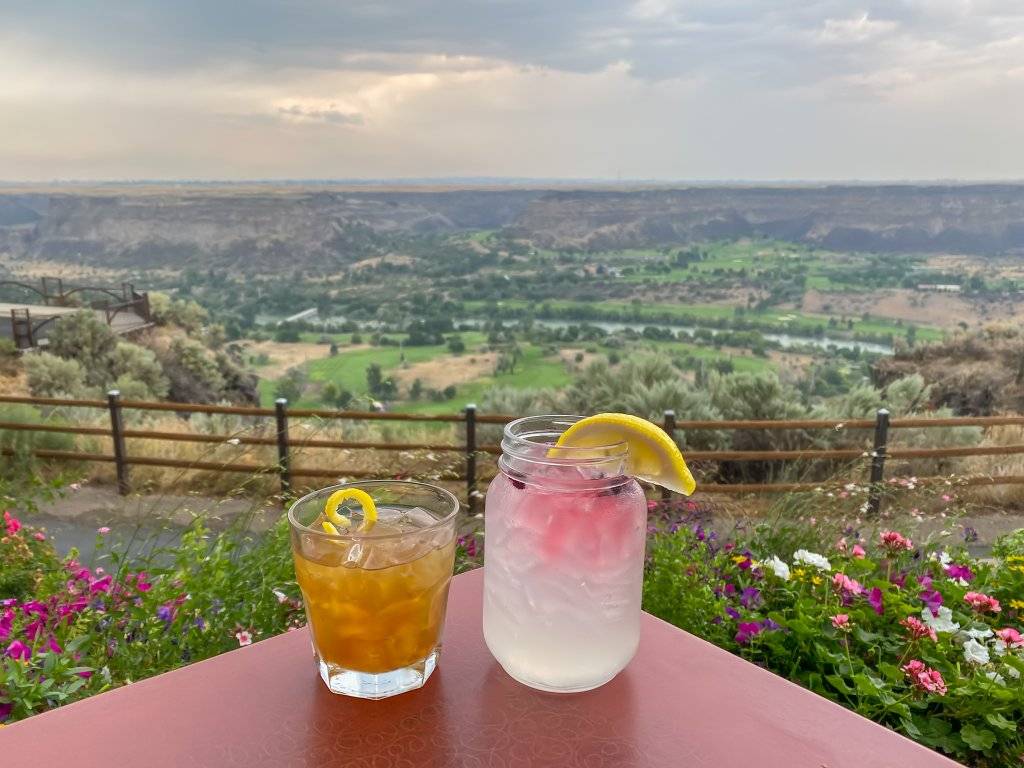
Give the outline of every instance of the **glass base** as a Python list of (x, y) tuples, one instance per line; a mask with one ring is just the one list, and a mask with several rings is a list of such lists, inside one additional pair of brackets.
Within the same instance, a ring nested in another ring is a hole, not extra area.
[(317, 664), (321, 678), (332, 693), (367, 699), (382, 699), (420, 688), (425, 684), (436, 667), (440, 650), (439, 646), (425, 659), (412, 665), (383, 673), (369, 673), (349, 670), (324, 661), (318, 658)]
[(514, 674), (502, 665), (502, 669), (511, 677), (518, 682), (526, 686), (540, 691), (552, 693), (580, 693), (596, 689), (610, 682), (619, 673), (617, 672), (606, 678), (592, 684), (589, 683), (578, 687), (555, 687), (524, 678)]

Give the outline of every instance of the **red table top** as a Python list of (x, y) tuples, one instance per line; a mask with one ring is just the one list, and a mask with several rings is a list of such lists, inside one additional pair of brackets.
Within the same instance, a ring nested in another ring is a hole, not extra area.
[(417, 766), (608, 768), (679, 766), (786, 768), (952, 767), (958, 764), (655, 618), (644, 615), (639, 653), (624, 672), (599, 690), (578, 694), (548, 694), (531, 690), (510, 679), (488, 653), (481, 632), (482, 574), (474, 571), (453, 580), (441, 665), (423, 689), (381, 701), (358, 700), (329, 693), (315, 672), (307, 631), (296, 631), (58, 709), (0, 729), (0, 764), (4, 767), (73, 765), (77, 768), (186, 768), (200, 766), (237, 766), (247, 768), (413, 768)]

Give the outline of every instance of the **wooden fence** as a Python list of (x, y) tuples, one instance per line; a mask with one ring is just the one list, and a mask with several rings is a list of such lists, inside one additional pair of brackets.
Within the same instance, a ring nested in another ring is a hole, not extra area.
[[(278, 399), (273, 408), (121, 400), (120, 392), (113, 390), (104, 401), (0, 395), (0, 402), (38, 406), (101, 409), (108, 411), (110, 427), (20, 423), (0, 420), (0, 430), (58, 433), (107, 437), (112, 441), (112, 454), (40, 449), (31, 451), (39, 459), (114, 463), (119, 493), (130, 493), (129, 467), (140, 465), (223, 472), (275, 473), (279, 478), (283, 495), (291, 493), (294, 477), (364, 477), (380, 473), (341, 468), (293, 466), (294, 448), (365, 449), (387, 451), (425, 450), (463, 453), (465, 472), (441, 479), (465, 482), (468, 502), (472, 505), (477, 497), (477, 455), (501, 453), (498, 445), (477, 445), (478, 424), (505, 424), (518, 416), (478, 413), (475, 405), (467, 405), (460, 413), (432, 415), (289, 408), (286, 400)], [(870, 459), (869, 483), (872, 489), (869, 501), (872, 512), (878, 512), (887, 459), (927, 459), (1024, 454), (1024, 444), (936, 448), (888, 448), (889, 434), (893, 429), (1024, 425), (1024, 416), (932, 418), (922, 417), (891, 419), (888, 411), (879, 409), (875, 419), (759, 421), (741, 420), (677, 420), (673, 411), (666, 411), (660, 426), (674, 436), (679, 430), (873, 430), (873, 449), (846, 449), (685, 451), (688, 461), (743, 462)], [(416, 423), (454, 423), (464, 425), (464, 440), (459, 443), (364, 442), (293, 438), (289, 430), (290, 421), (311, 418), (344, 421), (392, 421)], [(126, 428), (123, 415), (126, 409), (184, 414), (199, 413), (274, 418), (274, 437), (169, 432)], [(278, 462), (272, 465), (236, 462), (193, 461), (131, 455), (127, 442), (135, 439), (276, 446)], [(702, 483), (700, 492), (732, 494), (816, 491), (828, 484), (809, 482), (740, 484)], [(999, 485), (1024, 484), (1024, 476), (1018, 475), (960, 477), (960, 485)], [(946, 482), (946, 477), (919, 478), (919, 483)], [(13, 449), (3, 449), (2, 455), (14, 455)]]

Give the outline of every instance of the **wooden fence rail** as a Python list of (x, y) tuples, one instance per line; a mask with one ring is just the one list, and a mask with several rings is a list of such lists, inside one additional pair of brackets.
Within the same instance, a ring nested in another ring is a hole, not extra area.
[[(475, 405), (467, 405), (461, 413), (430, 415), (289, 408), (286, 399), (276, 400), (274, 408), (123, 400), (115, 389), (106, 400), (53, 398), (0, 395), (0, 402), (46, 407), (102, 409), (109, 413), (110, 427), (0, 421), (0, 431), (37, 432), (105, 437), (111, 440), (112, 454), (40, 449), (31, 451), (39, 459), (114, 463), (120, 493), (130, 492), (130, 466), (155, 466), (193, 470), (278, 475), (283, 493), (290, 494), (294, 477), (334, 478), (370, 476), (377, 473), (362, 470), (326, 467), (296, 467), (292, 460), (294, 450), (303, 448), (396, 451), (421, 450), (464, 453), (465, 472), (445, 475), (439, 479), (465, 482), (468, 501), (472, 507), (478, 496), (477, 455), (501, 453), (498, 445), (477, 443), (478, 424), (504, 425), (518, 416), (478, 413)], [(874, 419), (838, 420), (677, 420), (673, 411), (666, 411), (660, 425), (670, 433), (707, 430), (874, 430), (873, 449), (805, 449), (766, 451), (735, 450), (687, 451), (688, 460), (718, 462), (843, 461), (870, 460), (869, 505), (874, 512), (880, 508), (886, 459), (929, 459), (980, 456), (1011, 456), (1024, 454), (1024, 444), (989, 446), (922, 448), (888, 448), (888, 430), (1015, 425), (1024, 425), (1022, 416), (891, 419), (883, 408)], [(289, 426), (292, 419), (453, 423), (464, 424), (464, 441), (460, 443), (344, 441), (292, 436)], [(236, 415), (266, 420), (273, 418), (273, 435), (207, 434), (125, 428), (125, 410)], [(143, 439), (161, 441), (277, 447), (277, 464), (182, 460), (169, 458), (132, 456), (128, 441)], [(804, 492), (827, 488), (835, 484), (832, 483), (701, 484), (701, 491), (726, 494)], [(963, 477), (959, 482), (968, 485), (1024, 484), (1024, 475)], [(921, 478), (919, 483), (946, 482), (947, 477)], [(14, 449), (2, 449), (0, 455), (14, 455)]]

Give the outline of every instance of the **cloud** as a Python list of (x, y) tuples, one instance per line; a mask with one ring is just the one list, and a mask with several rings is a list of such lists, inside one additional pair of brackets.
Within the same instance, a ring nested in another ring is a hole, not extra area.
[(873, 20), (866, 12), (858, 17), (846, 19), (826, 19), (819, 38), (824, 42), (845, 44), (859, 43), (894, 32), (898, 27), (898, 23), (891, 20)]
[(849, 0), (526, 0), (518, 2), (338, 0), (58, 0), (42, 3), (0, 4), (0, 175), (15, 178), (151, 176), (184, 177), (455, 175), (610, 176), (679, 178), (1024, 177), (1024, 113), (1024, 4), (1011, 0), (894, 0), (883, 4)]
[(326, 122), (338, 125), (360, 125), (364, 122), (362, 116), (358, 113), (347, 112), (337, 109), (332, 102), (327, 107), (321, 108), (292, 104), (288, 106), (277, 107), (278, 114), (286, 118), (301, 121), (309, 120)]

